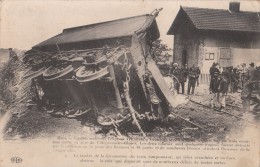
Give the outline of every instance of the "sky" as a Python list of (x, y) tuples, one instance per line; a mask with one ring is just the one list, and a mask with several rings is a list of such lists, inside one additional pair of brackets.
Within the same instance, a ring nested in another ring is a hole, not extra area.
[[(166, 34), (181, 6), (208, 8), (223, 9), (228, 9), (229, 5), (229, 1), (220, 0), (216, 1), (207, 1), (203, 0), (195, 1), (182, 0), (184, 1), (168, 0), (165, 1), (161, 0), (137, 0), (133, 1), (127, 0), (128, 1), (110, 0), (111, 1), (100, 0), (96, 1), (92, 0), (82, 1), (84, 0), (54, 0), (56, 1), (42, 0), (0, 0), (0, 48), (8, 48), (10, 47), (24, 50), (28, 50), (33, 46), (49, 38), (62, 32), (62, 30), (66, 28), (90, 24), (127, 17), (150, 13), (155, 9), (163, 8), (158, 17), (156, 18), (162, 41), (170, 47), (173, 48), (173, 36)], [(260, 1), (240, 1), (240, 10), (245, 11), (260, 11)]]

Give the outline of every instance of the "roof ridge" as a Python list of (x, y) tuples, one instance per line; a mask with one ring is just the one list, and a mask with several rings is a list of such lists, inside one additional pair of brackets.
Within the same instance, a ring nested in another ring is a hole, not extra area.
[[(175, 27), (179, 26), (176, 23), (176, 19), (182, 17), (182, 18), (186, 17), (188, 17), (184, 19), (188, 19), (191, 24), (197, 29), (203, 29), (227, 31), (238, 31), (260, 33), (260, 12), (252, 12), (244, 11), (231, 13), (228, 9), (214, 9), (210, 8), (190, 7), (180, 6), (180, 9), (169, 30), (169, 34), (174, 35), (177, 31)], [(184, 13), (181, 16), (180, 13)], [(172, 34), (171, 33), (172, 30)]]
[[(229, 9), (221, 9), (207, 8), (195, 7), (181, 6), (184, 10), (184, 8), (195, 9), (199, 9), (212, 10), (225, 11), (229, 11)], [(241, 11), (241, 10), (237, 13), (260, 13), (260, 11)]]
[[(137, 30), (144, 24), (145, 24), (147, 20), (152, 15), (146, 14), (143, 15), (135, 16), (109, 21), (87, 25), (64, 29), (61, 33), (42, 42), (32, 47), (33, 48), (39, 48), (43, 46), (49, 46), (57, 44), (75, 43), (80, 42), (85, 42), (101, 40), (123, 37), (128, 37), (132, 36), (135, 32)], [(158, 38), (159, 36), (159, 31), (155, 19), (152, 25), (150, 25), (152, 30), (153, 29), (155, 33), (151, 34), (154, 38)], [(103, 43), (98, 43), (99, 46)], [(86, 46), (89, 47), (93, 47), (91, 46)]]
[(134, 16), (122, 18), (111, 20), (100, 22), (90, 24), (79, 26), (67, 28), (63, 29), (63, 33), (65, 31), (69, 31), (74, 29), (83, 28), (87, 27), (94, 26), (102, 24), (109, 23), (117, 21), (129, 19), (136, 18), (144, 16), (149, 16), (152, 14), (144, 14), (140, 15)]

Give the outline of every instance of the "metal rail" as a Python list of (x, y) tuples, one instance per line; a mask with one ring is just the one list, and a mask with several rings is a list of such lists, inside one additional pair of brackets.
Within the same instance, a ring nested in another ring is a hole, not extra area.
[(228, 106), (233, 107), (239, 109), (241, 109), (241, 107), (236, 106), (229, 104), (225, 104)]
[(190, 99), (190, 101), (196, 104), (198, 104), (204, 107), (212, 109), (216, 111), (220, 112), (233, 116), (242, 120), (248, 123), (257, 127), (257, 126), (259, 126), (254, 123), (245, 119), (244, 119), (241, 117), (228, 112), (214, 108), (210, 108), (212, 107), (206, 105), (199, 102), (197, 102), (193, 100)]
[(184, 120), (189, 123), (196, 126), (197, 127), (206, 131), (208, 130), (204, 128), (197, 124), (192, 122), (181, 116), (177, 114), (175, 114), (171, 112), (171, 114), (172, 114), (177, 117), (182, 118), (180, 119)]

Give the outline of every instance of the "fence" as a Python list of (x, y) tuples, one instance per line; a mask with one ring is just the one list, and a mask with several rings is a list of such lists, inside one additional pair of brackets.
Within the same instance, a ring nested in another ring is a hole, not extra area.
[(199, 82), (202, 83), (210, 83), (210, 74), (201, 74), (199, 78)]

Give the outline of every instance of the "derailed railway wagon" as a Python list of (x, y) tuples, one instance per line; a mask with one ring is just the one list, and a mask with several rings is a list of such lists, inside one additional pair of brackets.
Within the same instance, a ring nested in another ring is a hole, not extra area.
[(63, 107), (68, 108), (60, 115), (66, 115), (69, 117), (79, 116), (88, 112), (92, 112), (98, 124), (104, 126), (117, 128), (122, 123), (132, 121), (144, 136), (145, 136), (139, 121), (153, 121), (165, 118), (169, 113), (169, 107), (175, 107), (183, 100), (175, 94), (169, 88), (152, 58), (152, 54), (150, 50), (153, 41), (159, 38), (160, 34), (155, 19), (161, 9), (149, 14), (89, 25), (66, 29), (60, 34), (40, 43), (27, 52), (24, 61), (31, 69), (25, 77), (33, 80), (32, 85), (34, 87), (35, 101), (37, 101), (38, 105), (52, 107), (52, 113)]

